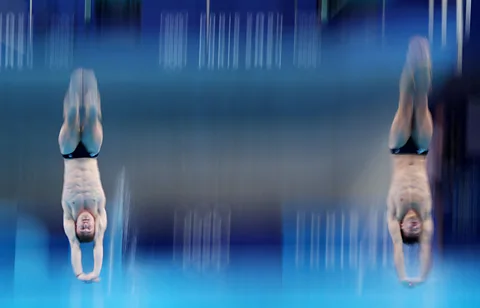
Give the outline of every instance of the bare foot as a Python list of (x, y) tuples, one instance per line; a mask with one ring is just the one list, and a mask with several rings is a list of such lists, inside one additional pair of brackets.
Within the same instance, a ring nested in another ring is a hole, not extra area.
[(416, 36), (411, 39), (408, 50), (405, 69), (411, 77), (412, 81), (412, 90), (417, 94), (423, 95), (427, 94), (430, 90), (431, 86), (431, 57), (430, 52), (429, 43), (427, 39), (423, 37)]
[(72, 73), (70, 80), (70, 83), (66, 94), (64, 100), (64, 117), (70, 122), (74, 121), (78, 121), (79, 114), (79, 110), (81, 106), (81, 91), (82, 87), (81, 74), (80, 70), (77, 70)]
[(98, 86), (96, 76), (92, 70), (85, 70), (83, 78), (84, 86), (84, 103), (86, 118), (89, 119), (101, 119), (101, 115), (100, 96), (98, 90)]

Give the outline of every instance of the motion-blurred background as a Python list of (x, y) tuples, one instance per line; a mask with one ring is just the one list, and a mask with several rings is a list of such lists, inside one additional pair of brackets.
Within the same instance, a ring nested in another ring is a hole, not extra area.
[(477, 135), (480, 112), (477, 93), (478, 71), (474, 60), (480, 35), (476, 26), (480, 5), (471, 1), (341, 0), (74, 0), (44, 0), (22, 1), (0, 1), (0, 141), (1, 246), (0, 250), (1, 290), (12, 290), (17, 271), (25, 270), (33, 248), (37, 264), (53, 269), (60, 260), (68, 260), (68, 243), (63, 233), (60, 199), (62, 186), (63, 164), (56, 141), (62, 121), (62, 102), (72, 69), (81, 66), (95, 69), (102, 98), (105, 138), (99, 161), (110, 220), (106, 252), (120, 260), (161, 255), (188, 270), (222, 269), (236, 265), (245, 253), (270, 255), (268, 266), (281, 277), (284, 264), (300, 267), (356, 267), (361, 242), (368, 247), (370, 263), (390, 264), (390, 243), (384, 221), (385, 202), (391, 173), (387, 137), (398, 99), (398, 81), (410, 36), (423, 35), (431, 39), (435, 82), (431, 102), (436, 128), (430, 163), (436, 222), (436, 249), (440, 252), (452, 245), (472, 249), (478, 238), (479, 165), (480, 143)]

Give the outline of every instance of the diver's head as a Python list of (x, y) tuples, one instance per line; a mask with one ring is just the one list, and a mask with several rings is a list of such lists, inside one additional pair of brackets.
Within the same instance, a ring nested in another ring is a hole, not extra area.
[(405, 215), (400, 223), (400, 227), (402, 239), (404, 244), (411, 245), (415, 244), (419, 242), (422, 229), (422, 221), (420, 217), (416, 211), (410, 209)]
[(87, 211), (84, 211), (79, 214), (77, 219), (76, 222), (76, 236), (80, 243), (86, 243), (91, 242), (94, 240), (95, 234), (95, 219), (91, 213)]

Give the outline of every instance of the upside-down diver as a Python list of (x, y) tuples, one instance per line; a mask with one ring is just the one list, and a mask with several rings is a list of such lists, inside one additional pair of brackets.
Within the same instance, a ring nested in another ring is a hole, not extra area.
[[(103, 243), (104, 235), (107, 225), (107, 217), (105, 208), (106, 200), (100, 177), (97, 159), (103, 140), (103, 130), (101, 122), (101, 116), (100, 97), (96, 78), (92, 70), (78, 69), (72, 73), (70, 83), (64, 101), (64, 122), (59, 133), (59, 144), (61, 153), (64, 158), (64, 180), (62, 196), (63, 220), (65, 234), (68, 238), (71, 250), (71, 261), (74, 273), (78, 279), (87, 282), (98, 282), (103, 261)], [(83, 270), (80, 244), (94, 241), (94, 267), (92, 272), (86, 274)]]
[[(394, 247), (394, 261), (398, 276), (401, 282), (411, 286), (421, 283), (427, 278), (431, 263), (431, 244), (433, 235), (432, 200), (427, 172), (426, 158), (432, 137), (433, 129), (432, 118), (428, 106), (428, 97), (431, 87), (431, 61), (428, 41), (424, 38), (414, 37), (410, 43), (407, 58), (400, 81), (400, 94), (398, 108), (391, 127), (389, 139), (389, 146), (392, 154), (393, 172), (387, 201), (388, 211), (388, 226)], [(403, 244), (411, 245), (420, 244), (420, 255), (421, 270), (419, 278), (407, 278), (405, 270)]]

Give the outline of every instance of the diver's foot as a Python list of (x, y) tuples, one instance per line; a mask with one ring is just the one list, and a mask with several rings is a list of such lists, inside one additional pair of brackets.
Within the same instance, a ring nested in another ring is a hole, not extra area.
[(69, 87), (65, 96), (63, 104), (64, 114), (64, 119), (71, 123), (77, 122), (79, 119), (79, 112), (81, 105), (81, 97), (77, 90), (76, 79), (72, 73), (72, 78), (71, 78)]
[(431, 88), (431, 83), (432, 79), (431, 74), (431, 60), (429, 44), (427, 39), (422, 37), (414, 37), (410, 42), (406, 62), (402, 76), (404, 88), (418, 95), (427, 95)]
[(85, 94), (84, 99), (85, 117), (87, 121), (96, 120), (101, 120), (101, 110), (100, 97), (96, 77), (93, 71), (89, 70), (85, 70), (83, 78), (84, 78), (84, 88)]

